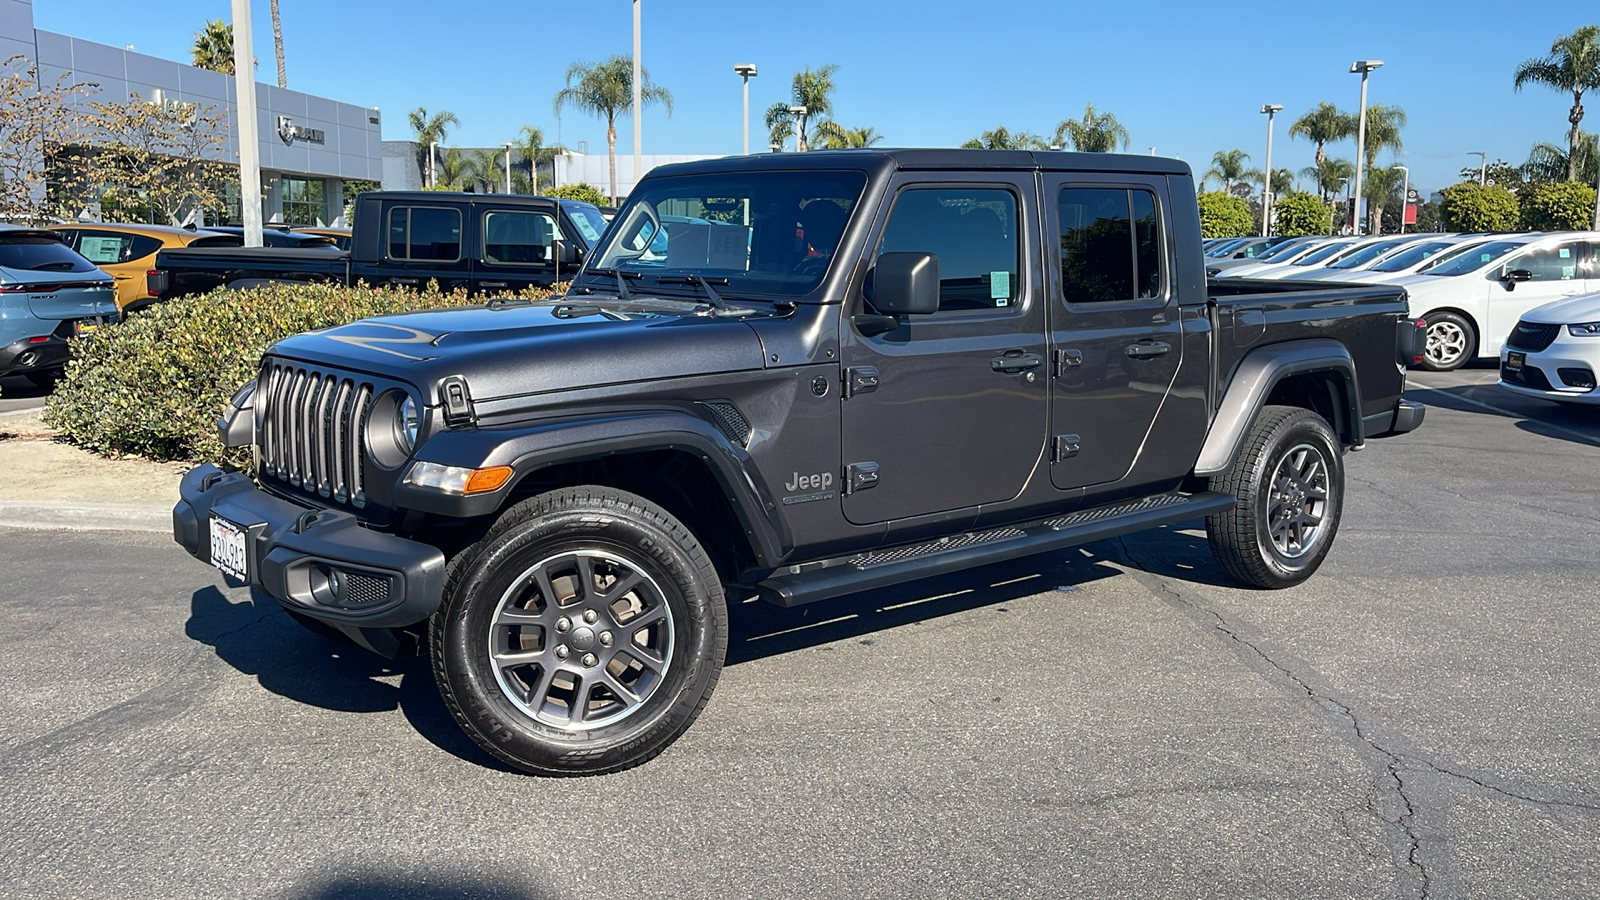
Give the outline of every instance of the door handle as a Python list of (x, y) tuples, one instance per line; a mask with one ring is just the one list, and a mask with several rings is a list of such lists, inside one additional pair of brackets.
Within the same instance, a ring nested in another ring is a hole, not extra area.
[(501, 281), (496, 281), (492, 282), (488, 281), (480, 281), (478, 286), (485, 288), (507, 288), (507, 282)]
[(1135, 359), (1150, 359), (1162, 357), (1171, 351), (1171, 343), (1156, 341), (1142, 341), (1125, 346), (1125, 354), (1129, 357)]
[(415, 285), (421, 282), (419, 278), (405, 278), (397, 277), (391, 279), (391, 283), (405, 285)]
[(1040, 367), (1045, 362), (1041, 354), (1028, 353), (1014, 356), (1003, 355), (992, 357), (991, 362), (991, 367), (993, 371), (1011, 374)]

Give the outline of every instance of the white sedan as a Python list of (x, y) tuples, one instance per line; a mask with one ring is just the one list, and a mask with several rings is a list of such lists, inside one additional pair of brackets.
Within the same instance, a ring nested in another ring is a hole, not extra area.
[(1600, 370), (1600, 294), (1590, 294), (1543, 305), (1525, 313), (1508, 336), (1500, 355), (1500, 386), (1515, 392), (1564, 403), (1600, 405), (1600, 392), (1596, 392), (1596, 372)]

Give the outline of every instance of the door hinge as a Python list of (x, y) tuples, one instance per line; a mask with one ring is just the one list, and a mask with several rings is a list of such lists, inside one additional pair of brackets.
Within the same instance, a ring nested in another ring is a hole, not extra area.
[(870, 461), (848, 464), (845, 469), (845, 476), (843, 480), (844, 495), (848, 495), (875, 487), (878, 483), (879, 473), (878, 463)]
[(859, 394), (867, 393), (877, 390), (880, 379), (878, 368), (870, 366), (861, 366), (846, 368), (843, 386), (843, 394), (846, 399)]
[(1059, 462), (1077, 455), (1080, 449), (1080, 436), (1076, 434), (1055, 435), (1052, 447), (1052, 462)]
[(1053, 377), (1061, 377), (1067, 369), (1079, 367), (1082, 363), (1082, 352), (1075, 349), (1056, 349), (1054, 356), (1054, 366)]
[(445, 415), (446, 424), (453, 427), (468, 425), (474, 421), (474, 417), (469, 390), (465, 377), (461, 375), (452, 375), (443, 379), (440, 384), (440, 395)]

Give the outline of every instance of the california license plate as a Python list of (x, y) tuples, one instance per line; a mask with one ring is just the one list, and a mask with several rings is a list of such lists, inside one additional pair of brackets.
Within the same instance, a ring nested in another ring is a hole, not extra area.
[(1516, 351), (1508, 351), (1506, 362), (1507, 367), (1511, 369), (1521, 369), (1525, 363), (1525, 353)]
[(210, 520), (211, 563), (226, 575), (247, 583), (249, 579), (246, 529), (223, 518), (213, 515)]
[(74, 335), (81, 338), (90, 336), (104, 324), (104, 320), (100, 318), (74, 320)]

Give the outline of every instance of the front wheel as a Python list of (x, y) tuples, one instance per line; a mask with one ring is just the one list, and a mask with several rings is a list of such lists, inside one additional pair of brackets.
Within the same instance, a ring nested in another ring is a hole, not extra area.
[(1340, 443), (1328, 423), (1314, 411), (1295, 407), (1267, 406), (1262, 410), (1227, 475), (1212, 479), (1212, 489), (1237, 497), (1233, 509), (1207, 517), (1208, 542), (1217, 561), (1233, 577), (1257, 588), (1282, 588), (1300, 584), (1318, 569), (1332, 544), (1341, 516), (1344, 475)]
[(719, 676), (727, 646), (727, 613), (718, 575), (695, 537), (665, 510), (634, 494), (593, 486), (555, 490), (510, 508), (479, 543), (451, 563), (443, 601), (429, 628), (433, 666), (443, 698), (460, 726), (487, 752), (525, 771), (547, 775), (587, 775), (619, 771), (640, 764), (660, 753), (690, 726), (708, 700)]

